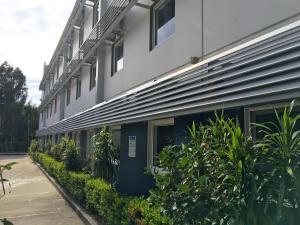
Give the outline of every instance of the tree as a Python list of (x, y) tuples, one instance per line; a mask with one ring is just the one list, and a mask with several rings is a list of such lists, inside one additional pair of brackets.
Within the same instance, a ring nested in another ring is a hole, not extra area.
[(0, 67), (0, 104), (5, 104), (18, 103), (25, 104), (27, 96), (26, 78), (22, 72), (19, 68), (14, 68), (5, 61)]
[(1, 144), (6, 146), (5, 149), (11, 149), (12, 151), (23, 150), (29, 145), (30, 141), (35, 135), (35, 131), (38, 127), (38, 112), (37, 108), (29, 102), (25, 106), (27, 95), (26, 78), (20, 69), (13, 67), (6, 61), (0, 65), (0, 133), (1, 137), (0, 142), (0, 152), (1, 150)]

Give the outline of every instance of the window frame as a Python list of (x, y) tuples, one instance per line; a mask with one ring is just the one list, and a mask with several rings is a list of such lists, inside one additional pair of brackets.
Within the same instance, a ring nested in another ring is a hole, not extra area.
[[(111, 76), (113, 76), (118, 72), (123, 70), (124, 68), (124, 38), (122, 37), (123, 38), (119, 38), (112, 46), (112, 55), (111, 72)], [(116, 55), (116, 48), (120, 46), (122, 43), (123, 49), (123, 56), (122, 54), (123, 61), (123, 65), (121, 69), (117, 70), (117, 66)]]
[(161, 172), (165, 171), (162, 169), (164, 168), (160, 168), (154, 165), (154, 137), (155, 133), (154, 131), (155, 127), (164, 126), (168, 126), (175, 125), (174, 118), (164, 118), (166, 119), (161, 119), (149, 121), (148, 124), (148, 154), (147, 161), (148, 169), (149, 167), (152, 171), (157, 170)]
[[(150, 51), (154, 49), (156, 47), (160, 45), (171, 37), (175, 32), (173, 33), (160, 43), (157, 43), (157, 23), (156, 14), (157, 10), (158, 10), (169, 1), (174, 1), (175, 6), (174, 13), (174, 18), (176, 18), (176, 0), (158, 0), (160, 1), (156, 1), (151, 7), (150, 12)], [(175, 30), (176, 28), (176, 22), (175, 24)]]

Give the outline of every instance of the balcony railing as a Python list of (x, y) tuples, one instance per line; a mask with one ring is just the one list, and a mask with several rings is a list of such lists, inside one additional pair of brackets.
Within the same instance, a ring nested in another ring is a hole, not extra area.
[(88, 62), (95, 60), (95, 52), (98, 47), (105, 42), (106, 38), (113, 32), (129, 10), (136, 4), (137, 0), (113, 0), (109, 5), (106, 10), (103, 14), (100, 19), (96, 24), (90, 34), (86, 39), (74, 56), (67, 66), (67, 68), (62, 75), (57, 83), (45, 98), (43, 102), (41, 103), (40, 108), (43, 108), (54, 96), (67, 82), (72, 76), (76, 75), (83, 63)]

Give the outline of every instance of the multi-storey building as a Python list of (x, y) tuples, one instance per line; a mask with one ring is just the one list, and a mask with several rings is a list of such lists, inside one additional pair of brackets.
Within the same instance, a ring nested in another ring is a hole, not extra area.
[(43, 92), (40, 108), (40, 125), (37, 135), (43, 144), (48, 140), (56, 142), (64, 135), (68, 135), (76, 140), (81, 149), (82, 157), (88, 157), (90, 146), (90, 137), (102, 126), (109, 126), (113, 133), (115, 143), (120, 146), (120, 162), (118, 187), (121, 192), (136, 194), (144, 194), (152, 184), (151, 178), (144, 174), (145, 168), (155, 168), (155, 160), (157, 155), (166, 144), (182, 142), (186, 135), (185, 128), (194, 121), (198, 122), (206, 120), (213, 115), (213, 111), (223, 109), (226, 115), (238, 117), (246, 132), (249, 132), (250, 123), (272, 119), (271, 111), (274, 106), (279, 108), (300, 95), (300, 0), (158, 0), (154, 1), (148, 0), (77, 0), (73, 10), (49, 64), (44, 66), (44, 75), (39, 87)]

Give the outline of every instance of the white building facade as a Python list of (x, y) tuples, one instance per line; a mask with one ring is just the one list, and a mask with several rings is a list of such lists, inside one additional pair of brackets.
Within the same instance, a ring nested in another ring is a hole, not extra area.
[[(152, 180), (143, 173), (146, 167), (155, 168), (155, 159), (157, 155), (166, 144), (183, 142), (185, 135), (185, 128), (193, 121), (204, 121), (211, 117), (213, 111), (222, 109), (229, 116), (237, 117), (248, 133), (250, 122), (260, 122), (265, 118), (271, 117), (270, 108), (283, 106), (291, 100), (300, 96), (300, 0), (294, 0), (155, 0), (77, 0), (50, 62), (44, 66), (44, 74), (39, 88), (43, 91), (40, 109), (40, 121), (37, 135), (42, 143), (48, 141), (57, 142), (64, 134), (75, 138), (81, 149), (83, 158), (89, 157), (89, 139), (101, 126), (109, 126), (113, 132), (116, 144), (120, 147), (120, 165), (118, 185), (121, 192), (132, 194), (145, 194), (152, 184)], [(135, 141), (135, 153), (133, 156), (130, 144)]]

